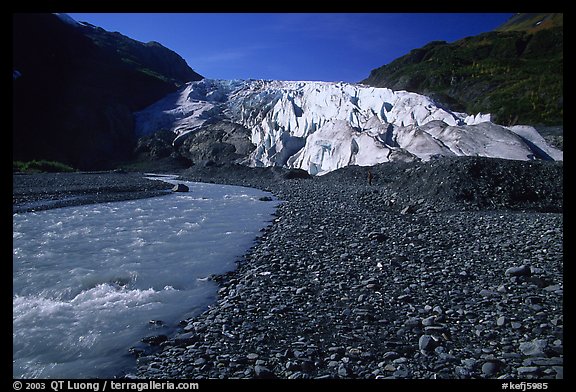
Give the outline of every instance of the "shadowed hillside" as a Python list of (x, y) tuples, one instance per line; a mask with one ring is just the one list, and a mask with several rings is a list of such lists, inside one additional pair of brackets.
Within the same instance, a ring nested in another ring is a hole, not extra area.
[(117, 33), (109, 33), (102, 29), (86, 25), (67, 23), (53, 14), (13, 14), (13, 159), (24, 161), (39, 159), (59, 161), (80, 169), (96, 169), (113, 167), (113, 163), (129, 157), (135, 145), (132, 113), (147, 106), (176, 89), (185, 82), (203, 78), (193, 71), (180, 56), (157, 43), (141, 43)]

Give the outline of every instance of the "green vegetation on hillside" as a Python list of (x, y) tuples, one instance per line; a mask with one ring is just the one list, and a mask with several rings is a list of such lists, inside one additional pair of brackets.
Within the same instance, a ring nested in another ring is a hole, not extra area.
[[(516, 18), (522, 24), (509, 23), (504, 31), (490, 32), (448, 43), (444, 41), (434, 41), (388, 64), (372, 71), (369, 77), (361, 82), (373, 86), (412, 91), (430, 96), (451, 109), (471, 113), (491, 113), (493, 122), (508, 125), (518, 123), (557, 125), (563, 123), (563, 29), (560, 18), (553, 19), (555, 23), (534, 21), (535, 17)], [(545, 28), (522, 30), (536, 24)]]
[(523, 31), (533, 33), (542, 30), (554, 27), (559, 27), (563, 26), (563, 13), (518, 13), (496, 29), (496, 31)]
[(106, 51), (110, 56), (120, 60), (127, 69), (141, 73), (146, 76), (156, 78), (162, 82), (180, 86), (187, 81), (201, 80), (202, 76), (192, 70), (178, 54), (169, 50), (157, 42), (142, 43), (116, 32), (109, 32), (101, 28), (95, 27), (83, 30), (86, 35), (99, 47)]
[(41, 160), (34, 160), (25, 162), (21, 161), (13, 161), (13, 172), (33, 173), (46, 172), (52, 173), (59, 172), (73, 172), (76, 170), (71, 167), (67, 165), (60, 162), (55, 161)]

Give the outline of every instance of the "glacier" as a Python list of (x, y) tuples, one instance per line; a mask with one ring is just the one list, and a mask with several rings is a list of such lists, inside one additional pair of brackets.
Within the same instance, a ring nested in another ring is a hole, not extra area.
[(451, 111), (426, 96), (415, 93), (341, 82), (257, 80), (226, 80), (204, 79), (197, 82), (191, 82), (175, 93), (169, 95), (142, 111), (135, 113), (136, 136), (144, 136), (160, 130), (169, 130), (175, 133), (176, 145), (188, 135), (203, 126), (221, 121), (238, 123), (251, 131), (251, 141), (256, 147), (246, 161), (250, 166), (280, 166), (303, 169), (314, 175), (321, 175), (348, 165), (369, 166), (380, 163), (394, 161), (430, 160), (436, 157), (469, 155), (522, 160), (540, 159), (563, 160), (563, 152), (548, 145), (533, 127), (524, 125), (508, 127), (492, 123), (489, 114), (478, 113), (474, 115)]

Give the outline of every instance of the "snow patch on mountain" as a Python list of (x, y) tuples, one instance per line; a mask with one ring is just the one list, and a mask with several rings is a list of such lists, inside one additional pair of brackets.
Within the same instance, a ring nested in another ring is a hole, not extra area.
[(60, 19), (63, 22), (70, 25), (74, 26), (78, 26), (81, 24), (73, 18), (68, 15), (69, 14), (61, 13), (53, 13), (53, 15), (54, 15)]
[(251, 141), (256, 147), (248, 159), (252, 166), (285, 166), (307, 170), (311, 174), (323, 174), (347, 165), (368, 166), (384, 162), (402, 160), (428, 160), (435, 156), (473, 155), (528, 160), (537, 156), (555, 160), (562, 159), (562, 152), (547, 145), (531, 126), (504, 127), (491, 123), (489, 114), (470, 115), (451, 111), (437, 104), (428, 97), (414, 93), (347, 83), (259, 80), (218, 80), (205, 79), (188, 85), (135, 115), (137, 136), (142, 136), (162, 129), (174, 132), (177, 136), (176, 143), (201, 126), (223, 120), (237, 123), (251, 130)]

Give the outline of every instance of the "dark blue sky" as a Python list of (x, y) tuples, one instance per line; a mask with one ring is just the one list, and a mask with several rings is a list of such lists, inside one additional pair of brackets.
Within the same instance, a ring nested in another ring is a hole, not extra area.
[(368, 76), (371, 70), (387, 63), (433, 40), (444, 40), (449, 42), (492, 30), (507, 20), (513, 13), (367, 13), (195, 13), (68, 13), (78, 21), (85, 21), (110, 31), (117, 31), (141, 42), (156, 41), (181, 55), (193, 69), (207, 78), (222, 79), (250, 79), (309, 80), (358, 82)]

